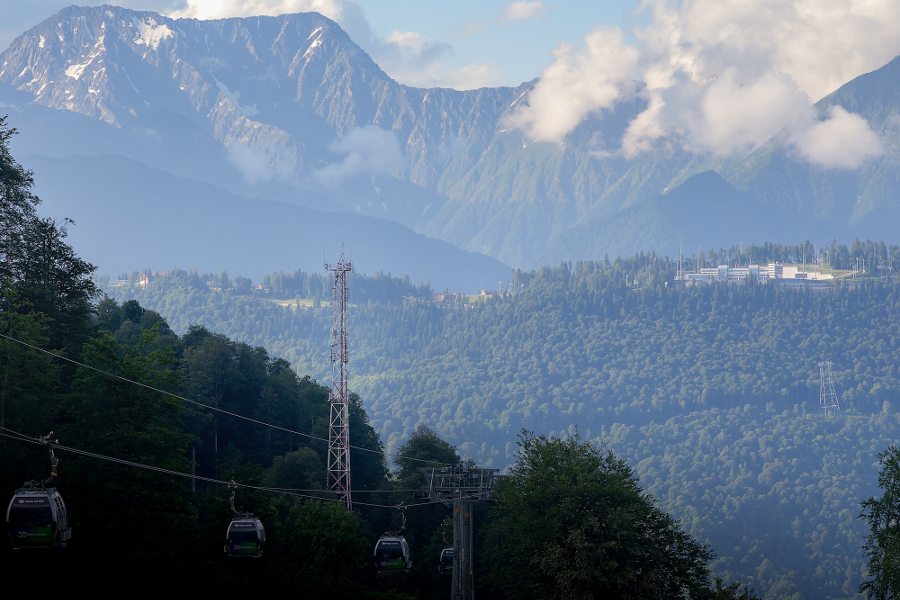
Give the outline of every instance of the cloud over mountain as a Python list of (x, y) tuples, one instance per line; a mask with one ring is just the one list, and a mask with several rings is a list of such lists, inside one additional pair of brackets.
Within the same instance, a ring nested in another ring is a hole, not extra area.
[(564, 43), (554, 51), (554, 62), (544, 71), (540, 80), (528, 96), (528, 103), (506, 119), (509, 125), (523, 129), (533, 139), (542, 141), (559, 142), (590, 113), (610, 108), (633, 88), (632, 80), (637, 73), (639, 53), (635, 48), (625, 44), (621, 30), (600, 28), (594, 30), (586, 36), (584, 48), (578, 49)]
[(335, 139), (328, 147), (332, 151), (346, 156), (341, 162), (329, 165), (316, 172), (316, 177), (324, 184), (330, 186), (336, 185), (346, 178), (362, 175), (388, 174), (404, 167), (405, 160), (396, 136), (391, 132), (382, 129), (374, 125), (352, 129), (345, 137)]
[(500, 24), (504, 24), (515, 21), (519, 21), (538, 18), (543, 16), (552, 10), (552, 6), (548, 6), (538, 0), (531, 1), (525, 0), (521, 0), (512, 2), (506, 5), (499, 19)]
[[(592, 30), (579, 48), (561, 44), (529, 99), (512, 121), (535, 140), (558, 141), (590, 113), (600, 113), (627, 98), (635, 78), (645, 83), (646, 110), (631, 122), (621, 142), (622, 153), (632, 156), (653, 146), (660, 138), (675, 139), (687, 150), (721, 154), (751, 150), (787, 126), (799, 155), (815, 165), (847, 169), (880, 152), (876, 138), (861, 119), (851, 122), (848, 114), (830, 113), (823, 122), (815, 119), (811, 104), (854, 76), (883, 65), (900, 51), (900, 4), (884, 0), (854, 0), (838, 3), (827, 0), (766, 0), (750, 3), (739, 0), (645, 0), (638, 11), (650, 21), (632, 32), (635, 42), (627, 45), (621, 36)], [(846, 153), (854, 153), (840, 160), (827, 159), (821, 152), (811, 150), (810, 141), (819, 137), (823, 131), (840, 132)], [(601, 82), (603, 93), (585, 91)], [(576, 112), (560, 117), (561, 107)], [(546, 102), (551, 97), (569, 102)]]

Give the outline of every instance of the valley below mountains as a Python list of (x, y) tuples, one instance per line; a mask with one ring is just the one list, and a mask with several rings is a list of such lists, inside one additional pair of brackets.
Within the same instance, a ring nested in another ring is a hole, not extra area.
[[(437, 302), (405, 282), (355, 277), (349, 285), (359, 291), (358, 303), (351, 307), (350, 386), (364, 401), (373, 427), (393, 452), (423, 423), (482, 466), (505, 469), (516, 462), (518, 436), (523, 429), (561, 438), (576, 434), (626, 459), (662, 508), (680, 520), (691, 535), (716, 549), (713, 574), (749, 584), (764, 598), (848, 598), (867, 576), (861, 548), (866, 526), (858, 517), (860, 502), (875, 492), (878, 454), (900, 436), (896, 373), (900, 358), (900, 286), (873, 278), (856, 286), (845, 283), (823, 292), (752, 283), (681, 288), (669, 285), (677, 264), (646, 254), (610, 264), (587, 262), (514, 274), (510, 293), (463, 307)], [(127, 284), (108, 289), (121, 302), (132, 300), (159, 312), (179, 335), (198, 324), (286, 359), (300, 372), (325, 382), (330, 378), (329, 339), (332, 308), (296, 300), (276, 301), (265, 294), (212, 289), (202, 275), (180, 271), (158, 278), (147, 285)], [(824, 416), (818, 409), (819, 378), (818, 361), (832, 360), (841, 413)], [(328, 280), (323, 276), (273, 274), (267, 281), (284, 296), (291, 278), (318, 298), (328, 297)]]

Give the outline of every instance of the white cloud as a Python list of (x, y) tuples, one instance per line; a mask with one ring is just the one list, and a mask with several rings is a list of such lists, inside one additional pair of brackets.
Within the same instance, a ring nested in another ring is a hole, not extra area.
[(351, 3), (340, 0), (187, 0), (185, 8), (174, 11), (168, 15), (174, 18), (194, 18), (202, 20), (263, 15), (275, 16), (283, 14), (306, 12), (317, 12), (331, 19), (339, 22), (347, 16), (347, 9)]
[(501, 85), (505, 80), (499, 68), (489, 63), (471, 64), (458, 68), (447, 67), (447, 61), (453, 54), (453, 48), (448, 44), (432, 40), (417, 32), (395, 31), (376, 44), (379, 65), (398, 80), (406, 84), (424, 88), (443, 87), (462, 90)]
[[(643, 0), (640, 10), (649, 18), (632, 32), (636, 44), (598, 40), (592, 31), (580, 49), (561, 43), (536, 87), (512, 121), (534, 138), (558, 142), (590, 113), (606, 110), (628, 96), (634, 77), (646, 84), (643, 91), (649, 108), (629, 124), (620, 149), (629, 156), (652, 147), (660, 139), (675, 140), (691, 150), (717, 153), (748, 152), (788, 125), (800, 155), (820, 166), (848, 169), (878, 150), (871, 142), (875, 135), (861, 118), (836, 112), (820, 123), (812, 118), (812, 103), (856, 76), (883, 66), (900, 51), (900, 2), (890, 0)], [(831, 151), (814, 152), (809, 143), (827, 132), (851, 140), (845, 150), (854, 156), (833, 160)]]
[[(791, 123), (810, 112), (808, 96), (800, 91), (792, 80), (784, 74), (764, 73), (756, 80), (742, 80), (737, 68), (729, 67), (718, 77), (702, 85), (686, 78), (676, 79), (675, 84), (659, 90), (656, 104), (644, 115), (646, 119), (655, 120), (657, 126), (642, 134), (652, 139), (664, 135), (674, 135), (686, 148), (700, 152), (729, 153), (750, 151), (782, 129), (786, 124)], [(636, 128), (628, 132), (623, 142), (624, 149), (648, 147), (635, 137), (642, 135)]]
[(248, 146), (237, 144), (233, 144), (227, 148), (227, 157), (230, 163), (238, 168), (245, 180), (249, 183), (256, 183), (262, 181), (267, 181), (273, 178), (275, 173), (270, 160), (264, 153), (255, 150)]
[(545, 5), (540, 0), (532, 1), (521, 0), (508, 3), (499, 19), (500, 24), (504, 24), (515, 21), (519, 21), (542, 17), (553, 9)]
[(251, 184), (274, 179), (289, 180), (296, 176), (297, 162), (295, 151), (276, 147), (262, 148), (255, 145), (246, 145), (238, 141), (227, 146), (227, 160), (238, 169), (245, 180)]
[(468, 37), (487, 29), (487, 25), (481, 22), (472, 20), (471, 16), (465, 16), (462, 21), (448, 30), (448, 37)]
[(504, 81), (504, 76), (501, 70), (492, 63), (472, 64), (466, 65), (460, 68), (450, 68), (444, 63), (436, 63), (421, 71), (405, 73), (404, 80), (415, 86), (425, 88), (450, 88), (458, 90), (467, 90), (502, 85)]
[(332, 164), (316, 172), (316, 178), (326, 186), (336, 186), (346, 178), (367, 175), (387, 174), (403, 168), (406, 163), (397, 138), (392, 132), (381, 129), (374, 125), (355, 128), (346, 135), (333, 141), (328, 148), (334, 152), (347, 155), (340, 163)]
[(376, 44), (377, 50), (385, 64), (380, 65), (385, 68), (401, 72), (408, 70), (414, 73), (437, 63), (446, 57), (453, 54), (453, 48), (446, 43), (432, 40), (417, 32), (403, 31), (395, 31)]
[(420, 54), (425, 49), (429, 42), (427, 37), (416, 32), (407, 32), (395, 31), (385, 39), (388, 43), (395, 44), (398, 48), (409, 49)]
[(554, 52), (555, 61), (543, 72), (540, 80), (528, 96), (528, 103), (508, 117), (508, 125), (524, 129), (528, 137), (534, 140), (558, 142), (590, 113), (611, 107), (629, 91), (627, 83), (635, 75), (639, 57), (638, 50), (625, 44), (621, 30), (598, 28), (587, 34), (583, 49), (562, 43)]
[(789, 137), (789, 142), (803, 158), (812, 164), (826, 168), (856, 169), (860, 167), (867, 158), (883, 155), (884, 149), (881, 139), (869, 127), (866, 121), (856, 114), (849, 113), (840, 106), (831, 106), (825, 119), (814, 123)]

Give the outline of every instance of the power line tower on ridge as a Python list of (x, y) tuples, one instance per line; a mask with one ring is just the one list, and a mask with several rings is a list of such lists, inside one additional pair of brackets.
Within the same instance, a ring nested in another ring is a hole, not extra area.
[(820, 408), (827, 418), (829, 410), (840, 413), (840, 408), (836, 394), (834, 389), (832, 373), (832, 363), (828, 361), (818, 363), (820, 374)]
[(346, 282), (347, 273), (352, 270), (352, 263), (342, 254), (337, 264), (325, 263), (325, 269), (334, 273), (334, 281), (332, 297), (333, 315), (331, 350), (332, 372), (332, 383), (330, 395), (330, 407), (328, 461), (328, 487), (344, 500), (347, 510), (352, 510), (351, 494), (349, 420), (348, 357), (347, 316), (348, 288)]

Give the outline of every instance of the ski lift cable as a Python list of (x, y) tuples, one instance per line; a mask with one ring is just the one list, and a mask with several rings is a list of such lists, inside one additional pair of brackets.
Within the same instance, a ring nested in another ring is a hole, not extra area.
[[(110, 377), (116, 379), (199, 406), (208, 410), (214, 411), (288, 433), (328, 443), (327, 439), (300, 432), (283, 427), (261, 421), (183, 397), (177, 394), (117, 375), (52, 352), (1, 333), (0, 337), (17, 343), (55, 358), (60, 359)], [(444, 466), (453, 466), (448, 463), (443, 463), (439, 461), (394, 455), (390, 455), (382, 451), (350, 445), (352, 449), (378, 454), (387, 457), (392, 457)]]
[[(342, 499), (327, 498), (300, 493), (302, 491), (309, 491), (328, 492), (328, 490), (294, 490), (286, 488), (272, 488), (225, 481), (144, 464), (120, 459), (65, 446), (52, 442), (43, 442), (3, 427), (3, 431), (9, 431), (17, 435), (0, 433), (0, 436), (19, 441), (40, 445), (48, 445), (52, 448), (88, 457), (152, 471), (226, 486), (235, 487), (330, 502), (346, 502)], [(358, 505), (382, 508), (396, 508), (396, 505), (389, 505), (359, 502), (353, 502)], [(436, 504), (433, 502), (424, 502), (404, 506), (409, 507)]]

